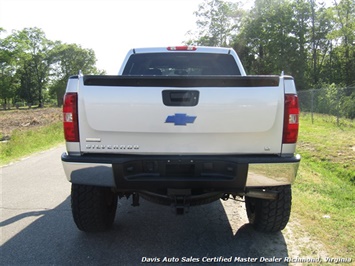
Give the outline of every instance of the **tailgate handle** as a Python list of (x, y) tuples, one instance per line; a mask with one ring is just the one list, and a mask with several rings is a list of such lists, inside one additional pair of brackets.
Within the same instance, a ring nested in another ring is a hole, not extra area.
[(195, 106), (198, 104), (199, 96), (199, 91), (195, 90), (166, 90), (162, 91), (162, 96), (164, 105), (169, 106)]

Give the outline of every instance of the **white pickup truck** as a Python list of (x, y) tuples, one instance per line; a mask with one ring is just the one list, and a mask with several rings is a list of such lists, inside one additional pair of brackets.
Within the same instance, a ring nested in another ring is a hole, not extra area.
[(171, 205), (178, 214), (186, 212), (190, 206), (209, 203), (218, 200), (244, 198), (249, 221), (258, 231), (273, 232), (282, 230), (288, 222), (291, 209), (291, 186), (297, 174), (300, 158), (295, 152), (298, 130), (299, 107), (294, 80), (289, 76), (247, 76), (238, 56), (233, 49), (225, 48), (179, 46), (159, 48), (143, 48), (130, 50), (117, 76), (107, 76), (80, 75), (70, 77), (67, 85), (63, 109), (65, 139), (67, 152), (61, 157), (67, 178), (72, 183), (71, 198), (72, 211), (75, 223), (80, 230), (91, 232), (107, 230), (114, 222), (118, 198), (132, 197), (134, 206), (139, 206), (139, 197), (161, 204)]

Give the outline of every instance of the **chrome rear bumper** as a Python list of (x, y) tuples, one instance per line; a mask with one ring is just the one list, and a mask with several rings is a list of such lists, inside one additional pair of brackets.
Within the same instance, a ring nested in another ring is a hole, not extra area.
[(295, 180), (298, 171), (300, 160), (301, 158), (299, 154), (294, 157), (299, 161), (284, 163), (250, 163), (249, 166), (248, 175), (246, 185), (246, 187), (253, 187), (274, 186), (287, 185), (292, 184)]
[[(191, 156), (185, 157), (147, 156), (104, 156), (100, 155), (80, 156), (70, 156), (65, 153), (62, 156), (63, 165), (68, 181), (73, 183), (91, 185), (110, 187), (114, 187), (118, 189), (126, 189), (124, 188), (143, 190), (148, 186), (170, 187), (169, 185), (188, 188), (190, 185), (220, 189), (225, 190), (243, 189), (246, 187), (263, 187), (287, 185), (292, 184), (296, 177), (301, 157), (298, 155), (289, 158), (285, 158), (276, 156), (258, 156), (254, 157), (250, 156)], [(164, 176), (164, 165), (168, 165), (172, 161), (178, 161), (180, 162), (189, 161), (189, 164), (181, 164), (190, 166), (194, 174), (190, 177), (188, 172), (183, 174), (180, 180), (178, 176)], [(150, 166), (145, 166), (148, 161)], [(215, 166), (216, 170), (212, 170)]]

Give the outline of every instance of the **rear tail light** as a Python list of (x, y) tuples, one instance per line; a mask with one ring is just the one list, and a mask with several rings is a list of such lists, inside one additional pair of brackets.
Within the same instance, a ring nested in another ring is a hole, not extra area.
[(299, 112), (300, 112), (297, 95), (291, 94), (286, 94), (285, 97), (285, 102), (284, 121), (283, 138), (283, 142), (284, 144), (295, 143), (297, 142), (299, 127)]
[(197, 47), (193, 46), (171, 46), (167, 47), (167, 50), (172, 51), (196, 51), (197, 49)]
[(78, 122), (77, 101), (77, 93), (67, 93), (64, 95), (63, 108), (63, 123), (65, 140), (69, 142), (79, 142), (79, 131)]

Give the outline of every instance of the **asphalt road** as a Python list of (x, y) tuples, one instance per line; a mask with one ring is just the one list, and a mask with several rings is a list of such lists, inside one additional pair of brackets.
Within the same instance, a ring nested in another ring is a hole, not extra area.
[[(283, 233), (263, 234), (255, 232), (248, 223), (243, 203), (230, 200), (226, 202), (218, 201), (207, 205), (191, 208), (189, 213), (179, 217), (169, 208), (141, 200), (141, 207), (132, 207), (130, 200), (120, 199), (113, 230), (104, 233), (88, 234), (78, 231), (72, 219), (70, 204), (70, 184), (66, 179), (61, 165), (60, 156), (64, 150), (63, 146), (37, 154), (8, 166), (0, 168), (1, 178), (0, 226), (1, 246), (0, 265), (134, 265), (145, 264), (149, 261), (160, 261), (159, 265), (169, 265), (173, 263), (165, 263), (164, 259), (176, 264), (233, 265), (239, 261), (257, 259), (258, 263), (263, 258), (283, 258), (288, 256), (289, 251)], [(276, 265), (287, 265), (287, 263), (280, 263)], [(229, 263), (230, 258), (233, 263)]]

